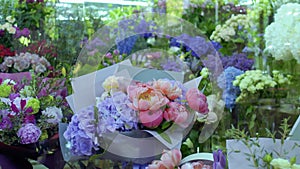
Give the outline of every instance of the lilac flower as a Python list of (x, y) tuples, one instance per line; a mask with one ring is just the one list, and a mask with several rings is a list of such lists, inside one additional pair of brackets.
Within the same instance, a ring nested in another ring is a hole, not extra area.
[(232, 66), (244, 71), (249, 70), (251, 70), (255, 60), (247, 58), (247, 55), (244, 53), (237, 53), (230, 56), (223, 57), (221, 58), (224, 69), (226, 69), (228, 67)]
[(229, 67), (225, 69), (217, 79), (218, 85), (222, 90), (223, 88), (222, 98), (225, 102), (225, 107), (229, 109), (230, 109), (234, 108), (235, 104), (235, 100), (240, 93), (240, 91), (239, 87), (233, 85), (233, 81), (235, 80), (236, 76), (240, 75), (244, 73), (243, 71), (234, 67)]
[(37, 142), (39, 138), (40, 137), (42, 132), (41, 132), (40, 128), (39, 128), (33, 124), (32, 123), (28, 123), (24, 125), (18, 130), (17, 135), (20, 139), (21, 144), (28, 144)]
[(222, 151), (222, 150), (219, 149), (218, 151), (214, 152), (213, 153), (214, 162), (213, 165), (213, 169), (225, 169), (226, 165), (226, 158)]

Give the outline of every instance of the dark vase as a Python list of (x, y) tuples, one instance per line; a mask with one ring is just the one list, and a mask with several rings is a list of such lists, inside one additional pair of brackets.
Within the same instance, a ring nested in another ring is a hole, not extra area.
[(0, 142), (0, 168), (5, 169), (32, 169), (33, 167), (29, 161), (28, 160), (29, 158), (32, 159), (36, 160), (38, 156), (38, 153), (37, 153), (35, 144), (20, 145), (16, 146), (11, 146)]

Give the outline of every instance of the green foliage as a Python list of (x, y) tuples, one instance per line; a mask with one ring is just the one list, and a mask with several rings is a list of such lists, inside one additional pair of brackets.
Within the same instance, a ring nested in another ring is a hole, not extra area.
[[(275, 154), (279, 157), (284, 157), (288, 154), (289, 150), (284, 150), (283, 147), (285, 143), (285, 141), (289, 136), (289, 134), (291, 130), (291, 125), (289, 125), (289, 118), (284, 118), (281, 123), (279, 129), (277, 130), (279, 131), (272, 132), (267, 128), (265, 128), (267, 134), (266, 135), (262, 135), (258, 134), (254, 137), (253, 137), (244, 129), (239, 129), (232, 126), (231, 129), (228, 129), (225, 134), (226, 138), (231, 139), (235, 139), (240, 141), (246, 146), (249, 153), (245, 153), (246, 156), (248, 161), (252, 162), (253, 167), (258, 168), (263, 168), (267, 167), (269, 169), (270, 167), (270, 162), (271, 162), (273, 158), (273, 154)], [(281, 147), (279, 152), (275, 151), (273, 152), (269, 152), (262, 147), (260, 146), (258, 138), (261, 137), (268, 137), (273, 139), (275, 144), (275, 139), (276, 132), (280, 133), (280, 143)], [(295, 148), (300, 146), (296, 144), (292, 147), (290, 147), (290, 151), (291, 150)], [(293, 157), (291, 161), (292, 164), (295, 160)]]

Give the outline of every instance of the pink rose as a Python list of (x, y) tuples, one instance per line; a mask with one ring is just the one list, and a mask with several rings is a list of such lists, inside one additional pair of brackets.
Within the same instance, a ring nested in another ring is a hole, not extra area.
[(164, 116), (165, 120), (170, 121), (174, 121), (176, 124), (181, 125), (186, 121), (188, 117), (188, 113), (185, 107), (180, 104), (176, 102), (169, 102), (168, 105), (169, 107), (165, 109), (164, 114)]
[(174, 100), (182, 95), (182, 91), (180, 87), (175, 83), (177, 82), (172, 83), (171, 81), (164, 79), (158, 79), (160, 80), (154, 81), (153, 86), (156, 89), (161, 90), (161, 92), (167, 96), (170, 100)]
[(148, 111), (140, 112), (139, 115), (140, 122), (145, 126), (149, 128), (155, 128), (159, 126), (163, 120), (163, 111), (159, 109), (158, 111), (154, 112)]
[(164, 166), (168, 169), (173, 169), (174, 167), (179, 165), (182, 157), (182, 155), (179, 149), (175, 149), (168, 151), (164, 150), (162, 156), (161, 155), (161, 160)]
[(128, 105), (130, 107), (135, 110), (140, 111), (149, 111), (154, 112), (156, 111), (167, 104), (169, 101), (169, 99), (162, 94), (159, 90), (157, 90), (150, 86), (146, 84), (139, 83), (137, 84), (128, 86), (127, 91), (129, 98), (132, 102), (132, 103)]
[(209, 112), (208, 107), (206, 96), (202, 93), (196, 88), (191, 88), (193, 89), (189, 89), (186, 94), (186, 99), (190, 108), (198, 112), (203, 114), (207, 114)]

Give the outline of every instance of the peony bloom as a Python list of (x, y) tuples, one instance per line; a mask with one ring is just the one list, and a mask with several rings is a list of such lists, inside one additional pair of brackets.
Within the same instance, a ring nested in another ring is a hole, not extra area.
[(154, 88), (159, 90), (171, 100), (175, 100), (176, 99), (182, 95), (182, 91), (180, 87), (179, 87), (174, 80), (173, 84), (170, 80), (164, 79), (160, 79), (156, 81), (155, 80), (153, 86)]
[(187, 101), (190, 108), (198, 112), (203, 114), (207, 114), (209, 112), (208, 107), (206, 96), (202, 93), (196, 88), (192, 88), (187, 91), (186, 96)]
[(145, 126), (151, 128), (155, 128), (159, 126), (163, 120), (163, 111), (159, 109), (158, 111), (152, 112), (153, 111), (140, 112), (139, 115), (140, 122)]
[(166, 108), (164, 112), (164, 116), (165, 120), (170, 121), (174, 121), (176, 124), (181, 125), (186, 121), (188, 117), (188, 113), (185, 107), (182, 105), (176, 102), (169, 102), (168, 104), (168, 108)]
[(24, 125), (18, 130), (17, 135), (20, 139), (20, 143), (23, 144), (28, 144), (37, 142), (40, 136), (41, 136), (41, 132), (40, 128), (39, 128), (33, 124), (32, 123), (28, 123)]
[(169, 99), (162, 94), (159, 90), (157, 90), (146, 84), (139, 83), (135, 85), (130, 85), (127, 89), (130, 101), (132, 101), (132, 103), (128, 105), (133, 109), (142, 112), (147, 112), (149, 111), (154, 112), (156, 111), (167, 104), (169, 101)]

